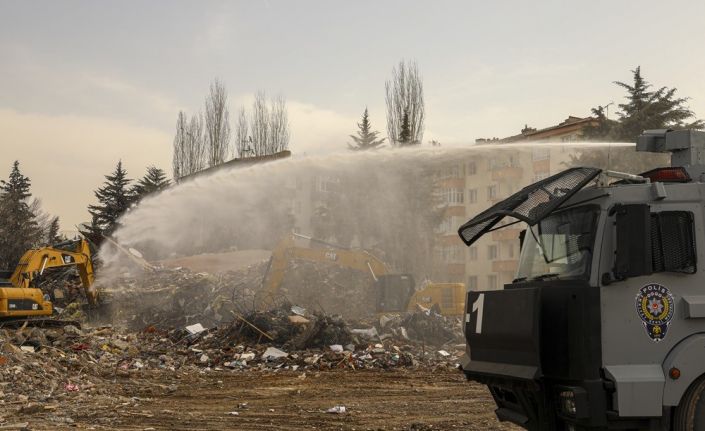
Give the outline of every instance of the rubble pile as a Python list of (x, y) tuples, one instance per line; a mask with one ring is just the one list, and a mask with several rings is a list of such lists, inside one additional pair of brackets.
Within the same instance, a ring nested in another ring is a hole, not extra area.
[(244, 314), (253, 308), (256, 294), (260, 288), (265, 270), (266, 263), (260, 263), (241, 270), (215, 274), (195, 273), (183, 268), (164, 269), (132, 275), (128, 274), (109, 281), (109, 286), (100, 288), (104, 295), (108, 297), (111, 321), (125, 325), (134, 330), (138, 330), (150, 325), (162, 328), (180, 327), (198, 322), (209, 325), (215, 325), (232, 320), (236, 314)]
[(300, 260), (293, 260), (288, 265), (280, 291), (290, 302), (304, 306), (311, 309), (317, 309), (329, 314), (342, 315), (345, 319), (365, 317), (369, 315), (371, 310), (375, 310), (375, 288), (373, 280), (369, 272), (364, 272), (324, 262), (312, 262)]
[[(0, 329), (0, 376), (3, 382), (0, 386), (0, 400), (7, 402), (47, 401), (71, 392), (91, 391), (98, 381), (126, 377), (133, 378), (148, 370), (177, 371), (296, 371), (341, 369), (382, 369), (398, 367), (455, 367), (463, 350), (452, 346), (445, 350), (427, 349), (413, 343), (398, 343), (390, 339), (375, 342), (339, 329), (341, 323), (334, 319), (330, 321), (324, 316), (320, 321), (325, 323), (310, 326), (318, 328), (318, 334), (307, 339), (309, 344), (299, 348), (290, 340), (281, 345), (266, 339), (261, 343), (252, 343), (250, 336), (240, 332), (236, 324), (210, 329), (197, 325), (166, 331), (151, 326), (140, 332), (127, 332), (111, 327), (83, 329), (70, 325), (59, 328), (38, 328)], [(304, 328), (297, 335), (306, 333)]]
[(464, 339), (460, 319), (456, 317), (445, 317), (431, 310), (423, 309), (419, 306), (417, 311), (392, 316), (386, 315), (381, 316), (378, 323), (378, 331), (383, 334), (382, 337), (388, 336), (396, 339), (409, 340), (436, 345), (442, 345), (448, 343), (462, 343)]

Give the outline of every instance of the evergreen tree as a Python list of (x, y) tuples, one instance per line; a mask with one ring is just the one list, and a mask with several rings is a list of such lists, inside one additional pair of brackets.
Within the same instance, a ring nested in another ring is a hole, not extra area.
[(368, 116), (368, 109), (366, 108), (363, 114), (361, 123), (357, 123), (358, 127), (357, 136), (351, 134), (350, 136), (355, 143), (354, 145), (348, 144), (349, 149), (355, 151), (374, 149), (380, 148), (383, 145), (385, 138), (379, 139), (378, 138), (379, 131), (371, 131), (371, 123)]
[(7, 181), (0, 181), (0, 268), (13, 269), (25, 251), (38, 245), (41, 240), (42, 232), (28, 202), (31, 195), (30, 190), (31, 184), (30, 179), (21, 173), (19, 167), (19, 162), (15, 161), (11, 172)]
[(127, 172), (123, 169), (121, 161), (119, 161), (113, 173), (105, 176), (106, 180), (103, 186), (93, 192), (99, 203), (96, 205), (89, 205), (88, 209), (92, 217), (92, 223), (95, 234), (110, 235), (115, 231), (118, 226), (118, 220), (128, 209), (135, 199), (129, 187), (131, 180), (127, 178)]
[(135, 184), (132, 189), (132, 193), (137, 201), (152, 193), (157, 192), (167, 187), (172, 183), (168, 180), (164, 171), (154, 166), (149, 166), (144, 177)]
[(406, 146), (415, 144), (416, 143), (411, 141), (411, 132), (408, 112), (409, 111), (405, 110), (402, 120), (398, 137), (399, 141), (399, 146)]
[(98, 221), (97, 215), (92, 215), (91, 224), (83, 223), (82, 222), (81, 227), (79, 230), (80, 235), (87, 239), (91, 244), (100, 245), (103, 239), (103, 233)]
[(695, 115), (686, 105), (688, 98), (675, 97), (676, 88), (661, 87), (656, 90), (651, 90), (651, 85), (641, 75), (640, 67), (637, 67), (633, 72), (633, 84), (629, 84), (618, 81), (614, 83), (627, 90), (627, 102), (619, 105), (621, 112), (619, 113), (620, 123), (616, 130), (616, 138), (621, 141), (628, 142), (634, 142), (639, 134), (648, 129), (685, 128), (703, 128), (705, 124), (702, 120), (696, 119), (689, 123), (686, 121), (694, 119)]
[(619, 124), (618, 122), (607, 118), (605, 112), (604, 107), (600, 106), (591, 109), (592, 115), (595, 120), (595, 124), (591, 124), (585, 127), (582, 132), (582, 139), (589, 141), (614, 142), (616, 138), (616, 129)]
[(52, 218), (47, 231), (46, 240), (47, 244), (52, 245), (61, 242), (65, 239), (60, 234), (60, 227), (59, 218), (60, 217), (56, 216)]

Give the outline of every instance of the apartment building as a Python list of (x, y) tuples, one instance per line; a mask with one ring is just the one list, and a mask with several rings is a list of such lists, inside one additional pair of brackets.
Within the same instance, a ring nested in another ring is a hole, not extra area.
[(457, 235), (457, 228), (472, 217), (531, 183), (543, 179), (568, 167), (574, 148), (559, 144), (579, 141), (582, 129), (594, 121), (590, 118), (580, 118), (571, 116), (560, 124), (539, 130), (527, 127), (522, 130), (521, 134), (501, 139), (478, 139), (474, 152), (469, 152), (467, 156), (444, 165), (437, 173), (437, 185), (441, 203), (444, 207), (444, 218), (437, 231), (437, 246), (435, 251), (434, 280), (466, 283), (467, 288), (473, 290), (498, 289), (513, 280), (517, 271), (519, 254), (519, 233), (524, 227), (520, 224), (493, 232), (485, 236), (470, 247), (466, 247)]

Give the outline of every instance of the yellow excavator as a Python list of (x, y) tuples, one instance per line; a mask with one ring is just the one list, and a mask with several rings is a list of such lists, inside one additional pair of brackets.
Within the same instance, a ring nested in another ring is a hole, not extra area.
[(290, 234), (280, 241), (273, 250), (263, 282), (264, 288), (261, 298), (258, 302), (258, 308), (265, 309), (272, 304), (278, 293), (290, 261), (298, 259), (315, 262), (323, 262), (368, 273), (376, 286), (376, 313), (387, 313), (411, 311), (417, 308), (417, 304), (427, 308), (436, 307), (443, 316), (458, 316), (463, 314), (466, 291), (464, 283), (427, 283), (417, 290), (412, 274), (393, 274), (384, 262), (367, 251), (360, 249), (347, 248), (298, 234)]
[(0, 321), (49, 316), (53, 314), (53, 306), (49, 295), (43, 293), (36, 284), (48, 269), (72, 266), (76, 266), (89, 305), (97, 306), (97, 293), (93, 287), (94, 275), (90, 249), (86, 240), (82, 239), (75, 241), (69, 241), (51, 246), (28, 250), (24, 254), (13, 272), (0, 272)]

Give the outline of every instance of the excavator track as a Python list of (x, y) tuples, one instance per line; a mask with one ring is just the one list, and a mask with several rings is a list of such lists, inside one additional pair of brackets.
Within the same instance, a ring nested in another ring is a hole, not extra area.
[(22, 327), (56, 328), (62, 328), (68, 325), (72, 325), (80, 329), (82, 324), (76, 320), (65, 320), (48, 317), (46, 318), (38, 317), (40, 318), (9, 318), (0, 320), (0, 328), (14, 329), (18, 329)]

